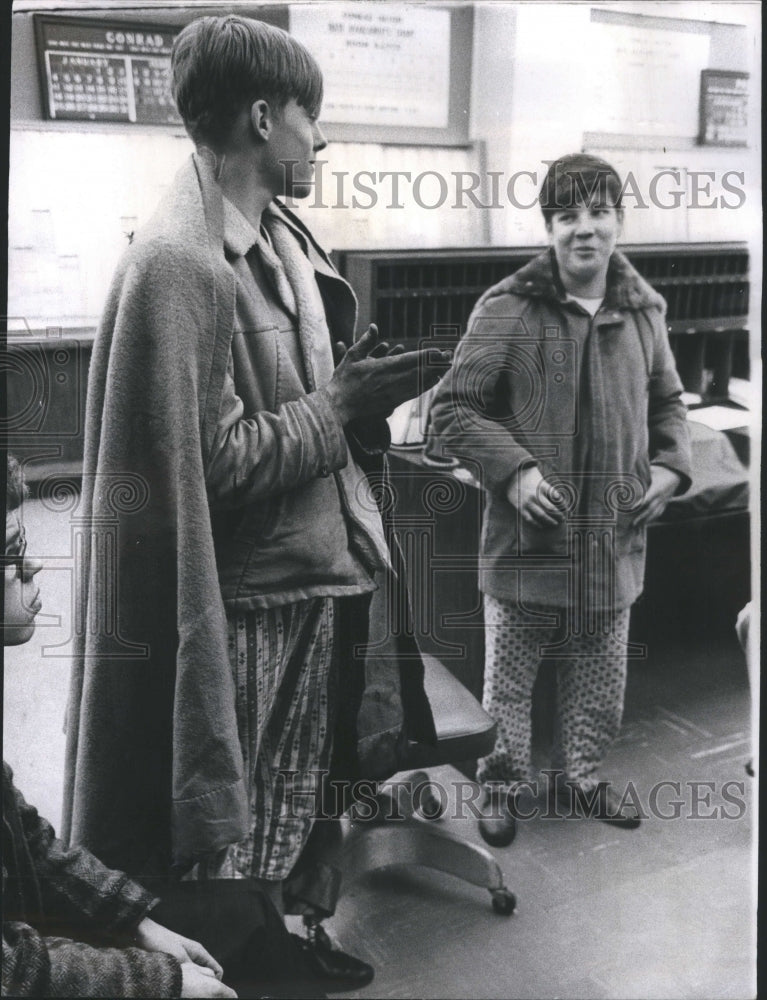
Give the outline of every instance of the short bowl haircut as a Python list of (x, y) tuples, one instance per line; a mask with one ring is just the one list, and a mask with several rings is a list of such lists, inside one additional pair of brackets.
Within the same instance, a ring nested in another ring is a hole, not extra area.
[(244, 108), (261, 99), (269, 101), (281, 110), (291, 98), (314, 115), (319, 112), (323, 96), (322, 73), (316, 61), (304, 46), (284, 30), (259, 21), (234, 15), (202, 17), (188, 24), (175, 39), (171, 56), (172, 94), (188, 133), (196, 145), (207, 145), (218, 148), (225, 142), (237, 117)]
[(541, 187), (538, 201), (547, 224), (556, 212), (589, 204), (596, 195), (599, 202), (617, 208), (621, 208), (622, 183), (617, 171), (607, 162), (598, 157), (583, 153), (564, 155), (551, 164)]
[(10, 513), (20, 507), (28, 492), (23, 480), (22, 470), (19, 461), (12, 455), (7, 453), (6, 498), (6, 512)]

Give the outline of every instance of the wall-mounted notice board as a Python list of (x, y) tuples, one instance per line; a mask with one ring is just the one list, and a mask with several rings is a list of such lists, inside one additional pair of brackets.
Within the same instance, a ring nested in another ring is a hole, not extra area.
[(45, 117), (52, 120), (97, 121), (164, 125), (181, 123), (170, 94), (169, 82), (170, 54), (173, 41), (179, 30), (162, 26), (114, 21), (35, 15), (37, 50)]
[(707, 23), (633, 14), (597, 8), (590, 11), (590, 59), (584, 64), (583, 72), (591, 82), (584, 112), (587, 132), (661, 139), (657, 146), (664, 146), (663, 139), (686, 138), (693, 142), (698, 126), (697, 86), (701, 71), (709, 65), (711, 42), (710, 27)]
[(331, 2), (289, 4), (290, 31), (316, 58), (324, 75), (324, 95), (321, 122), (330, 138), (337, 141), (399, 143), (433, 145), (464, 145), (468, 144), (472, 35), (472, 6), (447, 5), (443, 8), (413, 3), (381, 2), (377, 0), (335, 0)]
[(746, 146), (748, 141), (748, 72), (707, 69), (701, 72), (700, 97), (700, 123), (699, 144), (704, 145), (733, 146)]

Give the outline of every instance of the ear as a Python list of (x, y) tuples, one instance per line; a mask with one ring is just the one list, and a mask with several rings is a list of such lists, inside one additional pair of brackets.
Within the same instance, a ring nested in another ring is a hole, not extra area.
[(624, 221), (624, 208), (617, 208), (616, 212), (618, 224), (618, 235), (619, 237), (622, 233)]
[(274, 115), (269, 102), (262, 100), (258, 100), (253, 103), (250, 110), (250, 119), (251, 125), (255, 133), (264, 141), (268, 141), (274, 125)]
[(546, 232), (550, 242), (552, 238), (552, 222), (550, 216), (545, 216), (544, 220)]

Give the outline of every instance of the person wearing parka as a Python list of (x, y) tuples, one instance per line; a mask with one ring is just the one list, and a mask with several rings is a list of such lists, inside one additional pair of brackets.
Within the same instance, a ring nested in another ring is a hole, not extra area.
[[(384, 414), (416, 393), (427, 353), (388, 349), (371, 329), (355, 343), (356, 297), (308, 232), (277, 198), (309, 196), (314, 159), (326, 143), (317, 123), (323, 80), (314, 58), (288, 33), (259, 21), (230, 15), (197, 19), (178, 34), (172, 58), (174, 95), (196, 149), (117, 267), (95, 343), (89, 375), (83, 486), (77, 522), (92, 526), (83, 541), (73, 675), (67, 717), (66, 836), (133, 874), (198, 873), (261, 878), (279, 899), (287, 871), (304, 848), (313, 794), (288, 796), (296, 752), (309, 778), (331, 765), (348, 777), (383, 778), (395, 772), (409, 739), (435, 739), (418, 651), (386, 632), (395, 558), (365, 474), (379, 478), (390, 439)], [(276, 831), (261, 855), (252, 849), (254, 824), (296, 808), (304, 825)], [(276, 771), (264, 790), (258, 741), (267, 728)], [(103, 557), (106, 545), (116, 546), (114, 591), (104, 592)], [(320, 879), (321, 909), (332, 910), (334, 878)], [(342, 627), (351, 618), (360, 654), (355, 657)], [(362, 682), (375, 690), (374, 704), (362, 699)], [(302, 879), (302, 904), (313, 903)]]
[(615, 247), (622, 221), (619, 177), (608, 163), (579, 153), (552, 163), (539, 195), (551, 247), (482, 295), (473, 311), (450, 373), (437, 388), (430, 414), (434, 433), (448, 452), (464, 462), (482, 484), (486, 500), (480, 549), (479, 585), (484, 596), (486, 639), (484, 705), (500, 724), (495, 750), (479, 764), (478, 779), (505, 794), (487, 797), (500, 806), (499, 819), (479, 823), (484, 836), (509, 844), (517, 828), (505, 809), (530, 773), (530, 715), (532, 687), (543, 654), (558, 657), (558, 706), (553, 765), (573, 787), (585, 791), (599, 787), (599, 767), (620, 726), (625, 684), (629, 609), (643, 589), (647, 523), (659, 515), (672, 495), (686, 491), (690, 482), (690, 447), (680, 383), (667, 337), (664, 302)]

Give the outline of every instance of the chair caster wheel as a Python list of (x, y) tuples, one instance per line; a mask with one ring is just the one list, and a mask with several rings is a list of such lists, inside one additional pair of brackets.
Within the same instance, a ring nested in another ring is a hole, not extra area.
[(496, 889), (491, 891), (493, 910), (500, 915), (510, 915), (515, 911), (517, 899), (515, 895), (506, 888)]

